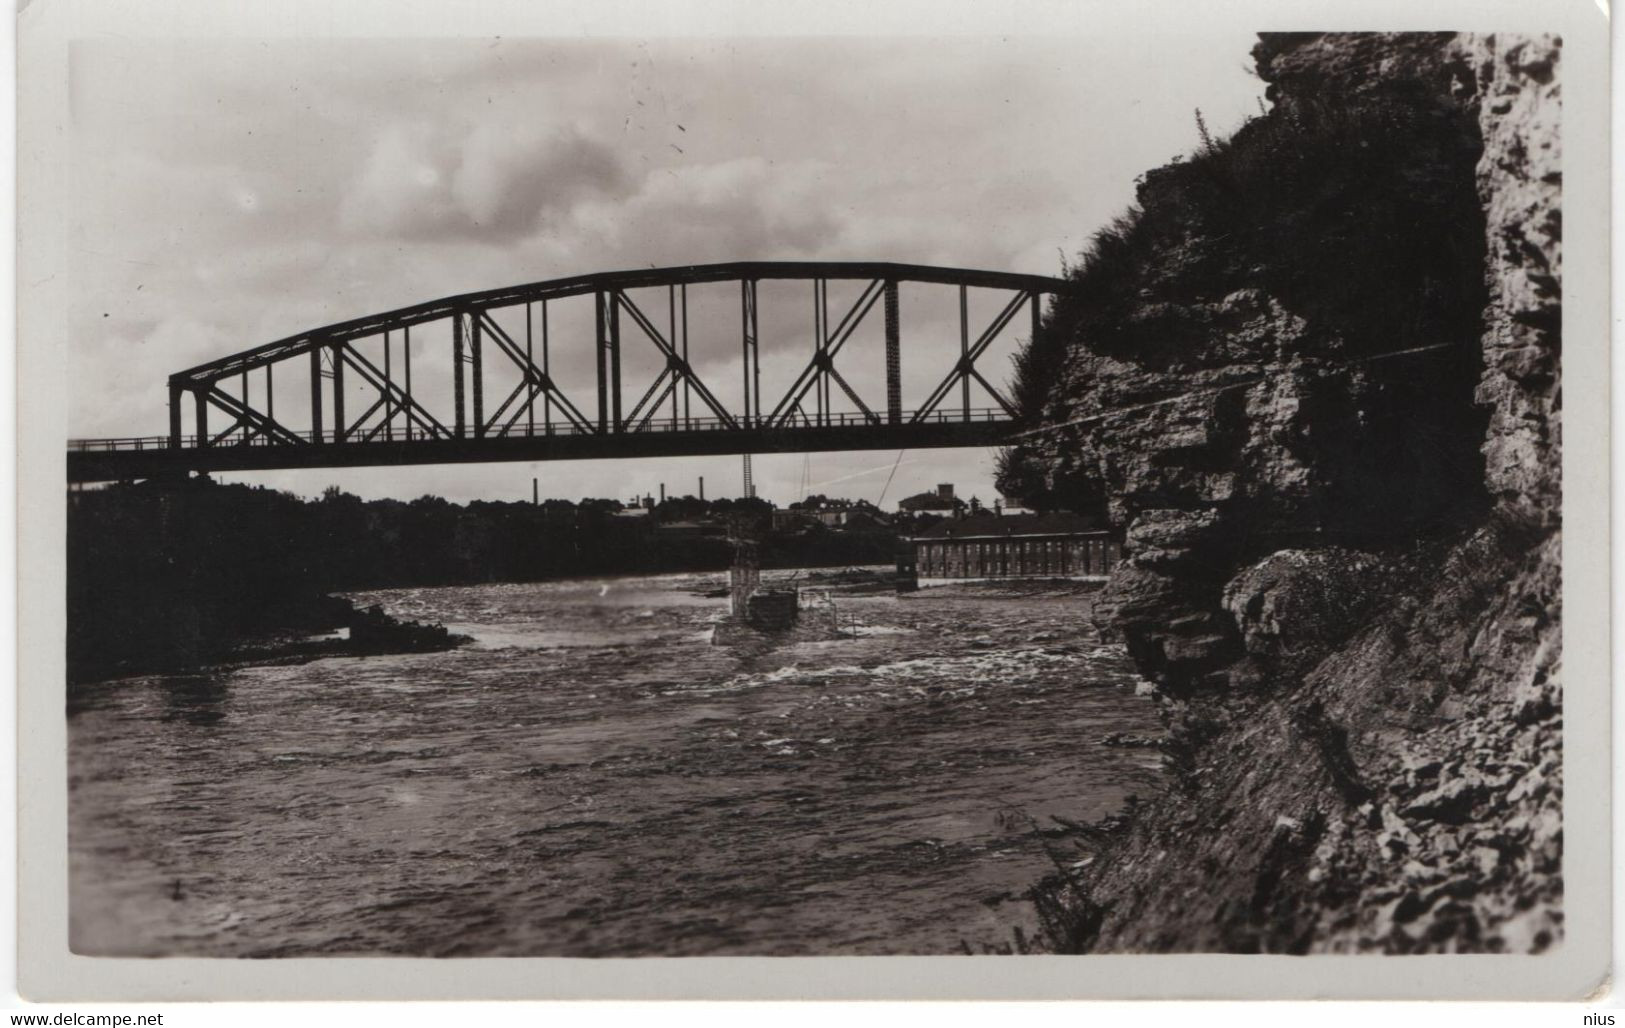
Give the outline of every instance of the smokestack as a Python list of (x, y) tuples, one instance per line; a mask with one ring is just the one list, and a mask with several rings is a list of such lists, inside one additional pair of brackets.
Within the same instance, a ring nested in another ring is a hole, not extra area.
[(698, 498), (703, 501), (705, 497), (704, 482), (704, 477), (699, 475), (699, 485), (698, 483), (699, 494)]
[(663, 504), (665, 499), (665, 487), (663, 481), (659, 486), (659, 502)]
[(539, 484), (537, 478), (533, 477), (532, 483), (533, 487), (533, 505), (539, 505)]

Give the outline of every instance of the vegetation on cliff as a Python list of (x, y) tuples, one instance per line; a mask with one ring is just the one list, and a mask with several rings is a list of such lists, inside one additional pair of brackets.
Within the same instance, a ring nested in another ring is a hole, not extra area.
[(1562, 936), (1558, 463), (1559, 193), (1555, 40), (1415, 34), (1265, 34), (1253, 54), (1274, 106), (1234, 134), (1143, 178), (1138, 207), (1098, 237), (1017, 365), (1016, 392), (1035, 433), (1005, 456), (1000, 481), (1005, 492), (1105, 514), (1125, 533), (1127, 554), (1093, 610), (1098, 625), (1124, 640), (1163, 711), (1172, 784), (1167, 794), (1088, 839), (1095, 857), (1082, 872), (1057, 875), (1035, 893), (1054, 948), (1070, 951), (1542, 951)]

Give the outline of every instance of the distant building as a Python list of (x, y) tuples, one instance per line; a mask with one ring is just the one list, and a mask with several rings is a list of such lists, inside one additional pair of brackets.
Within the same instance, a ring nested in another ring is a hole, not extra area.
[(1018, 578), (1054, 578), (1093, 579), (1104, 578), (1121, 557), (1121, 546), (1112, 533), (1093, 519), (1070, 513), (999, 515), (990, 514), (942, 521), (907, 539), (908, 551), (920, 587), (958, 581)]
[[(792, 503), (784, 514), (783, 523), (786, 528), (795, 526), (797, 517), (817, 522), (828, 528), (837, 529), (845, 528), (856, 519), (866, 528), (877, 523), (883, 525), (887, 523), (887, 519), (877, 507), (865, 500), (853, 500), (816, 495), (798, 503)], [(775, 511), (775, 528), (781, 527), (778, 521), (781, 512)]]
[(888, 531), (891, 526), (890, 519), (876, 509), (854, 509), (847, 513), (841, 524), (842, 530), (850, 532), (879, 532)]
[(938, 485), (935, 492), (927, 492), (914, 495), (899, 501), (899, 510), (907, 513), (930, 512), (942, 512), (951, 513), (964, 508), (965, 504), (954, 496), (954, 486), (950, 483)]

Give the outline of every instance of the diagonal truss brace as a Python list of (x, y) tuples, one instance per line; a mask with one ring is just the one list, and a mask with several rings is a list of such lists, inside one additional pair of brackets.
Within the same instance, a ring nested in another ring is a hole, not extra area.
[(955, 386), (973, 379), (983, 387), (1009, 416), (1015, 417), (1015, 407), (975, 368), (975, 363), (1013, 318), (1019, 309), (1033, 298), (1033, 293), (1019, 290), (977, 339), (960, 357), (954, 367), (915, 414), (910, 423), (921, 423), (938, 408)]
[[(452, 438), (454, 434), (413, 398), (389, 379), (369, 360), (345, 342), (338, 351), (343, 364), (355, 370), (368, 384), (379, 392), (380, 398), (363, 414), (348, 425), (338, 425), (338, 442), (348, 441), (351, 434), (359, 429), (371, 414), (387, 404), (393, 408), (391, 415), (402, 413), (427, 433), (430, 438)], [(376, 426), (362, 441), (370, 441), (380, 428)], [(380, 421), (380, 426), (387, 423), (388, 417)]]
[[(545, 394), (562, 410), (574, 429), (584, 432), (596, 433), (599, 429), (580, 412), (548, 374), (537, 367), (505, 330), (483, 309), (476, 314), (484, 329), (497, 344), (499, 348), (521, 371), (521, 381), (498, 407), (484, 426), (484, 432), (488, 435), (495, 428), (498, 436), (506, 436), (536, 397)], [(502, 418), (517, 401), (518, 405), (505, 423)]]
[(861, 399), (834, 367), (834, 358), (886, 289), (884, 280), (876, 279), (870, 282), (840, 321), (833, 333), (826, 334), (824, 338), (816, 340), (817, 348), (814, 355), (766, 420), (770, 426), (783, 425), (801, 410), (801, 402), (823, 374), (833, 378), (871, 424), (879, 424), (881, 420)]
[(205, 396), (209, 403), (233, 417), (234, 421), (230, 426), (207, 440), (203, 445), (215, 446), (238, 429), (243, 429), (243, 436), (233, 445), (247, 445), (254, 438), (262, 435), (278, 443), (298, 445), (306, 444), (307, 440), (294, 431), (251, 407), (243, 401), (221, 390), (217, 385), (210, 383), (206, 388)]
[(698, 376), (688, 361), (681, 356), (652, 323), (630, 297), (623, 292), (616, 292), (617, 303), (628, 312), (643, 332), (666, 357), (667, 364), (629, 416), (618, 427), (619, 432), (633, 426), (648, 399), (668, 376), (672, 377), (660, 400), (649, 406), (638, 428), (646, 425), (665, 398), (679, 382), (686, 381), (717, 418), (730, 429), (739, 429), (738, 423)]

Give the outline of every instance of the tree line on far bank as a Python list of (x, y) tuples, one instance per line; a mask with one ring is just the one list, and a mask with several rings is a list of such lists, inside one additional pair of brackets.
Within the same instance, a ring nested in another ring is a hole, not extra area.
[(759, 536), (762, 563), (770, 567), (872, 564), (892, 562), (897, 542), (894, 532), (840, 532), (815, 524), (798, 524), (793, 532), (773, 533), (770, 504), (758, 499), (670, 498), (643, 516), (627, 517), (619, 500), (454, 503), (432, 495), (410, 501), (361, 499), (332, 486), (316, 501), (265, 488), (195, 479), (182, 484), (139, 483), (71, 494), (67, 521), (69, 678), (81, 681), (123, 671), (186, 667), (217, 660), (246, 638), (331, 626), (335, 609), (321, 598), (335, 591), (543, 580), (584, 575), (719, 570), (730, 565), (734, 549), (724, 534), (700, 535), (662, 530), (676, 520), (713, 519)]

